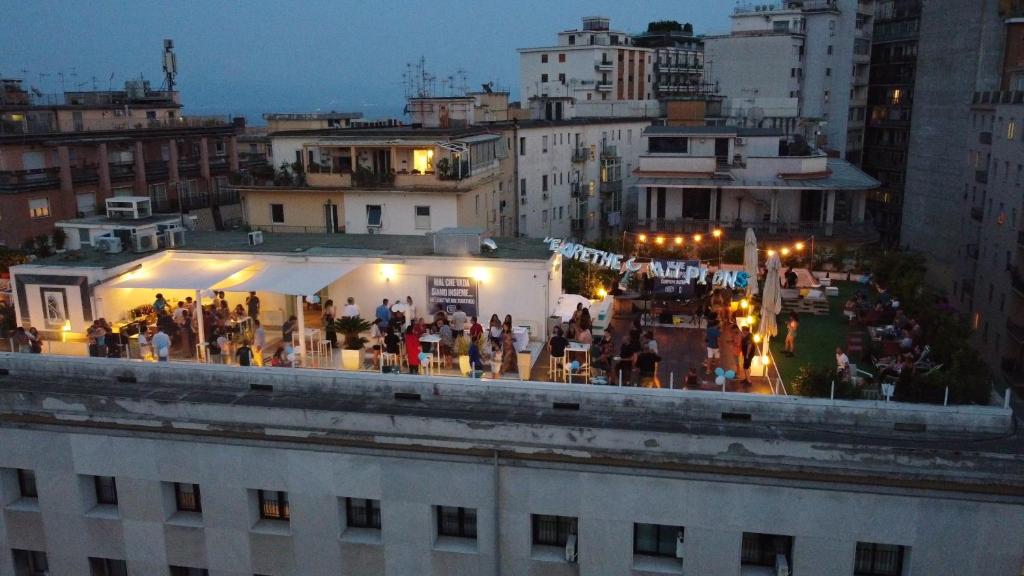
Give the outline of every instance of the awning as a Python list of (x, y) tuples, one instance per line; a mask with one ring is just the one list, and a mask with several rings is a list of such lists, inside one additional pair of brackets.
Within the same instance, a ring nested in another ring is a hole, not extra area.
[(261, 291), (292, 295), (312, 295), (361, 266), (364, 262), (301, 262), (297, 263), (275, 262), (266, 262), (262, 268), (239, 283), (232, 283), (230, 279), (216, 286), (216, 290), (235, 292)]
[(173, 256), (161, 259), (151, 264), (146, 263), (139, 269), (129, 273), (107, 284), (108, 288), (140, 288), (154, 290), (204, 290), (209, 289), (234, 274), (252, 265), (253, 261), (238, 259), (190, 258)]

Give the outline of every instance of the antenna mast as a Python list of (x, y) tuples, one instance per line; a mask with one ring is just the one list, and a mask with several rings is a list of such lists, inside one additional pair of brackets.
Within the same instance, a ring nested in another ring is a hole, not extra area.
[(163, 70), (165, 74), (165, 83), (169, 92), (173, 92), (175, 85), (175, 78), (177, 74), (176, 56), (173, 50), (174, 46), (172, 39), (165, 39), (163, 42), (164, 49), (163, 54)]

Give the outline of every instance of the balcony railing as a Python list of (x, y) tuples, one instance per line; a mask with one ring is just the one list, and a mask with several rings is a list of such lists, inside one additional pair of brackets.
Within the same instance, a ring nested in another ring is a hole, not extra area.
[(109, 175), (111, 179), (121, 179), (133, 177), (135, 172), (133, 163), (118, 163), (109, 165)]
[(154, 212), (161, 213), (168, 213), (185, 212), (196, 209), (209, 208), (213, 206), (219, 206), (239, 204), (239, 195), (237, 189), (232, 187), (224, 187), (219, 190), (212, 192), (205, 190), (200, 190), (192, 193), (186, 194), (180, 198), (173, 198), (153, 199), (152, 203)]
[(622, 188), (622, 180), (614, 180), (612, 181), (604, 181), (600, 182), (599, 190), (603, 194), (609, 194), (621, 192)]
[(612, 71), (614, 64), (612, 61), (598, 60), (600, 61), (595, 62), (595, 68), (600, 71)]
[(612, 82), (597, 82), (596, 87), (599, 92), (611, 92), (613, 87)]
[(0, 172), (0, 189), (34, 189), (47, 188), (59, 186), (60, 180), (60, 169), (55, 167), (50, 168), (30, 170), (8, 171), (4, 171)]
[(634, 228), (642, 231), (686, 234), (691, 233), (708, 233), (717, 228), (725, 230), (729, 238), (742, 238), (747, 228), (753, 228), (759, 237), (774, 238), (807, 237), (813, 235), (823, 237), (846, 237), (852, 240), (865, 241), (877, 240), (878, 232), (870, 223), (860, 223), (836, 222), (830, 225), (819, 222), (780, 222), (774, 224), (762, 221), (750, 222), (723, 222), (705, 219), (673, 218), (639, 218)]
[(1018, 247), (1023, 248), (1024, 248), (1024, 231), (1018, 231), (1017, 241)]
[(970, 218), (978, 222), (983, 222), (984, 213), (983, 208), (978, 206), (973, 206), (970, 210)]
[(573, 151), (572, 162), (579, 163), (586, 162), (589, 158), (589, 149), (585, 146), (577, 146)]
[(602, 146), (601, 153), (602, 157), (609, 158), (618, 157), (617, 146), (608, 144), (603, 144)]

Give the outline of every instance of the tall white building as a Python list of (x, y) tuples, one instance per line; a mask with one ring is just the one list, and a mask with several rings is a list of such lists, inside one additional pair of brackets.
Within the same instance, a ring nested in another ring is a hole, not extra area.
[(1024, 462), (1011, 410), (984, 406), (931, 406), (707, 392), (320, 371), (136, 362), (0, 353), (0, 576), (411, 576), (613, 576), (657, 574), (887, 576), (946, 574), (1001, 576), (1020, 573), (1024, 554)]
[(818, 138), (816, 144), (858, 164), (863, 140), (874, 4), (873, 0), (786, 0), (769, 4), (741, 5), (734, 9), (730, 34), (705, 38), (706, 75), (726, 98), (725, 111), (731, 122), (743, 127), (768, 127)]
[(585, 17), (581, 29), (558, 32), (557, 44), (551, 46), (519, 49), (520, 59), (520, 98), (525, 103), (536, 96), (574, 97), (578, 102), (605, 101), (650, 100), (656, 98), (654, 91), (652, 49), (633, 46), (629, 33), (611, 30), (609, 19), (602, 17)]

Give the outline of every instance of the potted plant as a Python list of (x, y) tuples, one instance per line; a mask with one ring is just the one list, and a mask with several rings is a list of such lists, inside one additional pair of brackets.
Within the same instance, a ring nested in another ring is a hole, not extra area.
[(371, 327), (370, 323), (357, 316), (345, 316), (334, 320), (334, 327), (336, 332), (342, 334), (344, 338), (342, 353), (342, 367), (346, 370), (359, 370), (362, 363), (363, 348), (367, 341), (360, 333), (369, 331)]

